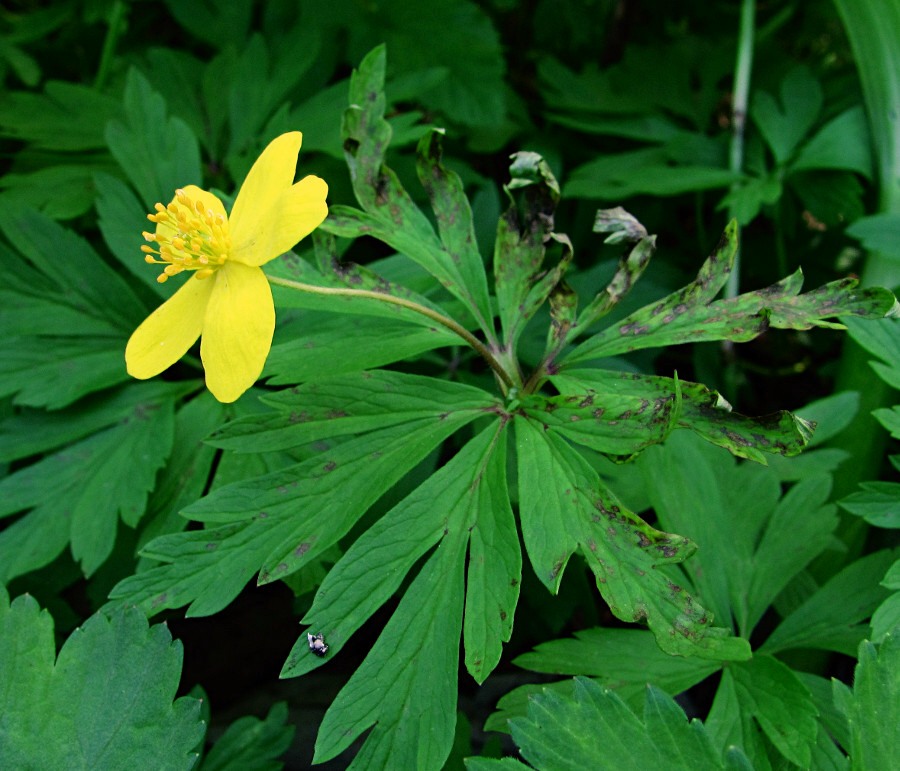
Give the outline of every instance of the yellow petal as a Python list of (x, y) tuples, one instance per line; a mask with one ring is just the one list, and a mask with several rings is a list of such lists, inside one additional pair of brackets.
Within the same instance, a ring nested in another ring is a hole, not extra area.
[(201, 201), (204, 207), (215, 214), (220, 215), (227, 220), (227, 214), (223, 204), (219, 198), (213, 194), (194, 185), (186, 185), (183, 189), (189, 198)]
[(201, 356), (206, 374), (207, 387), (219, 401), (227, 403), (237, 400), (259, 377), (270, 349), (275, 323), (275, 311), (269, 283), (260, 269), (230, 261), (225, 263), (212, 280), (215, 284), (206, 310), (201, 345)]
[(268, 211), (260, 215), (256, 223), (256, 233), (251, 241), (241, 248), (238, 241), (234, 241), (233, 259), (248, 265), (261, 265), (289, 250), (299, 241), (310, 233), (324, 221), (328, 212), (326, 201), (328, 186), (322, 179), (314, 176), (308, 176), (286, 190)]
[(235, 251), (251, 248), (262, 234), (258, 223), (275, 204), (283, 192), (291, 187), (296, 171), (297, 159), (302, 140), (301, 132), (289, 132), (274, 139), (263, 151), (250, 170), (239, 191), (230, 215), (230, 230)]
[(130, 375), (139, 379), (147, 379), (160, 373), (179, 360), (188, 350), (201, 334), (205, 312), (213, 287), (212, 280), (200, 280), (192, 277), (170, 298), (150, 315), (133, 333), (126, 347), (125, 355), (127, 371)]

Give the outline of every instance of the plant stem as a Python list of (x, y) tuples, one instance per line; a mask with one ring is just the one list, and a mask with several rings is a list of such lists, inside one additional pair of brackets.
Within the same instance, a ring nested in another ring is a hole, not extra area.
[(504, 396), (508, 388), (513, 388), (515, 384), (510, 376), (485, 345), (467, 330), (453, 320), (427, 307), (406, 299), (374, 291), (339, 287), (322, 287), (273, 276), (267, 274), (267, 279), (273, 284), (312, 294), (361, 298), (374, 300), (402, 307), (420, 314), (454, 332), (483, 357), (503, 385)]
[(93, 86), (95, 90), (101, 90), (109, 73), (117, 42), (125, 25), (126, 4), (120, 0), (114, 0), (108, 15), (108, 25), (97, 73)]
[[(755, 0), (742, 0), (738, 44), (738, 49), (732, 99), (732, 133), (730, 149), (729, 168), (732, 172), (741, 172), (743, 168), (745, 127), (747, 116), (749, 90), (753, 57), (755, 22)], [(740, 263), (740, 247), (738, 247), (733, 269), (729, 276), (724, 295), (730, 299), (737, 296), (739, 287)], [(729, 218), (734, 215), (730, 211)]]

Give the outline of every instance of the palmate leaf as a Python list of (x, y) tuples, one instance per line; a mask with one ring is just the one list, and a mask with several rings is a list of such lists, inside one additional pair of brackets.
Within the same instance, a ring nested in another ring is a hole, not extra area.
[(723, 660), (748, 658), (750, 654), (748, 642), (730, 636), (726, 629), (712, 627), (712, 618), (663, 566), (685, 560), (694, 550), (694, 545), (683, 537), (655, 530), (621, 504), (602, 483), (596, 471), (561, 438), (526, 419), (516, 419), (522, 534), (536, 575), (553, 592), (557, 591), (564, 566), (578, 547), (596, 576), (598, 588), (614, 614), (626, 621), (646, 621), (662, 649), (670, 653)]
[(446, 170), (440, 162), (440, 147), (436, 135), (426, 136), (420, 144), (419, 172), (434, 203), (451, 210), (436, 209), (440, 236), (436, 235), (427, 217), (413, 202), (395, 174), (383, 163), (392, 130), (384, 118), (385, 100), (384, 93), (385, 47), (379, 46), (366, 56), (351, 79), (350, 96), (351, 105), (345, 113), (343, 131), (345, 151), (355, 194), (364, 211), (344, 206), (333, 206), (322, 229), (336, 235), (350, 237), (370, 235), (383, 241), (421, 265), (439, 280), (443, 286), (462, 302), (488, 337), (493, 336), (485, 270), (474, 241), (470, 209), (457, 175)]
[(175, 698), (181, 670), (182, 649), (163, 624), (148, 628), (145, 616), (137, 609), (126, 609), (107, 617), (97, 613), (69, 637), (56, 658), (51, 617), (27, 594), (10, 603), (5, 590), (0, 586), (0, 734), (0, 767), (10, 768), (58, 768), (75, 769), (126, 768), (191, 769), (197, 762), (196, 747), (205, 735), (205, 724), (200, 718), (200, 701), (189, 697)]
[[(363, 434), (294, 466), (257, 478), (219, 488), (184, 512), (192, 519), (222, 525), (204, 530), (168, 535), (148, 544), (143, 554), (169, 563), (124, 580), (113, 591), (110, 598), (138, 604), (150, 613), (191, 603), (188, 615), (204, 615), (216, 612), (229, 603), (257, 570), (261, 584), (285, 577), (303, 567), (342, 538), (369, 506), (445, 439), (473, 419), (496, 407), (493, 397), (476, 389), (456, 386), (461, 407), (453, 409), (435, 400), (430, 414)], [(325, 405), (318, 420), (309, 421), (300, 436), (289, 423), (284, 429), (291, 436), (284, 443), (313, 441), (333, 436), (367, 421), (370, 426), (379, 425), (377, 418), (351, 402), (342, 407), (348, 418), (341, 429), (341, 416), (329, 414)], [(392, 373), (385, 373), (382, 382), (405, 384), (415, 405), (421, 405), (428, 385), (406, 375), (391, 381)], [(349, 377), (349, 389), (356, 383), (360, 400), (365, 401), (368, 393), (358, 385), (370, 376), (358, 373)], [(432, 400), (453, 391), (439, 381)], [(319, 398), (322, 405), (333, 404), (320, 388)], [(402, 406), (403, 396), (398, 387), (397, 407)], [(316, 387), (307, 388), (314, 404)], [(475, 393), (484, 393), (480, 403), (472, 399)]]
[[(530, 700), (527, 717), (511, 719), (511, 731), (522, 756), (538, 771), (581, 771), (585, 769), (609, 770), (662, 768), (695, 771), (710, 769), (750, 769), (749, 764), (740, 749), (731, 748), (723, 756), (715, 747), (702, 723), (697, 720), (688, 721), (683, 711), (671, 698), (651, 685), (647, 690), (642, 716), (637, 716), (614, 692), (580, 676), (573, 681), (574, 688), (565, 695), (548, 689)], [(467, 766), (478, 769), (503, 769), (502, 763), (481, 761)]]
[(896, 300), (889, 291), (878, 288), (859, 289), (855, 278), (836, 281), (801, 295), (802, 274), (798, 272), (767, 288), (728, 299), (712, 301), (732, 269), (737, 243), (736, 223), (732, 222), (727, 228), (722, 241), (703, 266), (695, 281), (658, 302), (638, 310), (616, 324), (586, 340), (560, 362), (560, 367), (568, 367), (576, 363), (647, 348), (728, 339), (739, 343), (751, 340), (770, 328), (809, 329), (813, 327), (844, 328), (839, 324), (824, 319), (845, 315), (876, 318), (897, 314)]
[[(346, 748), (358, 734), (375, 724), (352, 767), (440, 768), (451, 748), (454, 728), (459, 639), (465, 617), (466, 666), (478, 682), (482, 682), (499, 660), (501, 643), (509, 639), (521, 576), (518, 540), (505, 484), (506, 438), (504, 420), (482, 429), (454, 458), (385, 515), (355, 542), (326, 578), (303, 622), (329, 643), (328, 658), (338, 652), (349, 638), (397, 589), (418, 560), (433, 549), (371, 652), (329, 709), (318, 737), (316, 761), (328, 760)], [(324, 662), (310, 651), (305, 632), (293, 649), (281, 675), (301, 675)], [(466, 543), (470, 546), (465, 614), (462, 607)]]
[(0, 582), (49, 564), (69, 543), (86, 576), (92, 574), (112, 552), (120, 517), (127, 526), (135, 527), (144, 514), (148, 495), (154, 484), (157, 470), (165, 463), (172, 446), (174, 425), (172, 397), (186, 390), (182, 385), (141, 384), (133, 387), (133, 394), (142, 396), (118, 422), (9, 475), (0, 482), (0, 517), (31, 509), (0, 533)]

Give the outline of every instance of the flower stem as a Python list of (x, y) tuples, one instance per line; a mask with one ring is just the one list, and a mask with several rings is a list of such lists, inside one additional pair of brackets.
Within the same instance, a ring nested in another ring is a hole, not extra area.
[(453, 320), (427, 307), (406, 299), (375, 291), (340, 287), (326, 287), (308, 284), (266, 274), (268, 281), (273, 284), (312, 294), (365, 298), (399, 306), (420, 314), (452, 331), (460, 337), (484, 359), (504, 386), (504, 396), (507, 389), (515, 387), (515, 383), (486, 346), (467, 330)]

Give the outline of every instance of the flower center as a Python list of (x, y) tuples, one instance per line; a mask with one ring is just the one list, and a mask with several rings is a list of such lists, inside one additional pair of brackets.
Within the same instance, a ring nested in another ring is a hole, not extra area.
[(178, 189), (172, 202), (165, 206), (160, 203), (155, 204), (155, 213), (148, 214), (147, 219), (158, 224), (154, 233), (146, 232), (142, 234), (146, 241), (155, 243), (158, 248), (147, 245), (141, 247), (147, 263), (165, 265), (162, 274), (157, 277), (157, 282), (164, 283), (170, 277), (187, 270), (197, 271), (197, 279), (209, 278), (228, 259), (231, 245), (227, 218), (205, 207), (202, 201), (193, 199), (183, 190)]

